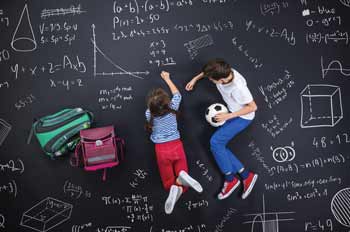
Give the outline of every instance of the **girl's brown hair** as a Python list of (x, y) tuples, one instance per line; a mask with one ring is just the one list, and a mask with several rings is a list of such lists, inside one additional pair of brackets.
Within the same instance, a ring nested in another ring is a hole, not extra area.
[(148, 95), (147, 100), (147, 106), (150, 111), (151, 116), (149, 121), (147, 121), (145, 126), (146, 130), (151, 132), (152, 130), (153, 125), (154, 117), (157, 117), (165, 115), (169, 113), (174, 113), (177, 117), (178, 113), (177, 111), (170, 108), (170, 104), (171, 100), (167, 92), (161, 88), (160, 88), (152, 90)]

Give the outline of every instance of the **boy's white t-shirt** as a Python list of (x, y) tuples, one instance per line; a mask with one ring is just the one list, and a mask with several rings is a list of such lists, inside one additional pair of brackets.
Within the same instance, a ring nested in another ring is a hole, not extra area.
[[(217, 87), (227, 105), (230, 112), (235, 112), (241, 109), (247, 104), (253, 101), (253, 98), (251, 93), (247, 86), (247, 84), (245, 78), (237, 71), (233, 69), (232, 70), (234, 77), (234, 78), (231, 83), (225, 84), (216, 84)], [(254, 119), (255, 115), (255, 111), (244, 115), (239, 116), (245, 119), (250, 120)]]

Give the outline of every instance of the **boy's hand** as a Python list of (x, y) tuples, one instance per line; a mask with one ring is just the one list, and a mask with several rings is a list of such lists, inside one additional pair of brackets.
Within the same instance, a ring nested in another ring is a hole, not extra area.
[(160, 75), (161, 75), (162, 79), (165, 81), (170, 80), (170, 73), (165, 71), (162, 71)]
[(216, 117), (214, 117), (217, 122), (220, 122), (228, 120), (234, 117), (233, 116), (231, 113), (219, 113), (214, 116)]
[(189, 91), (193, 90), (195, 83), (196, 85), (196, 81), (197, 80), (193, 79), (189, 82), (188, 82), (185, 88), (188, 92)]

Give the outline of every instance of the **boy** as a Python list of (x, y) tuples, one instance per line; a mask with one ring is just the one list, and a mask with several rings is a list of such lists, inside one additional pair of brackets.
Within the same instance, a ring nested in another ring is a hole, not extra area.
[(221, 59), (216, 59), (209, 62), (202, 68), (202, 72), (193, 78), (186, 86), (186, 91), (192, 91), (197, 81), (205, 77), (215, 84), (227, 105), (230, 112), (217, 114), (214, 118), (219, 122), (226, 121), (224, 125), (219, 128), (213, 135), (210, 140), (210, 147), (216, 161), (222, 173), (225, 177), (224, 185), (221, 191), (218, 195), (218, 199), (221, 200), (226, 198), (240, 185), (240, 181), (236, 176), (237, 173), (241, 178), (243, 183), (243, 190), (242, 199), (246, 199), (252, 190), (257, 179), (258, 175), (245, 169), (243, 165), (236, 157), (226, 146), (238, 133), (242, 131), (251, 123), (255, 116), (255, 112), (257, 108), (256, 104), (247, 86), (246, 81), (242, 75), (230, 67), (230, 65)]

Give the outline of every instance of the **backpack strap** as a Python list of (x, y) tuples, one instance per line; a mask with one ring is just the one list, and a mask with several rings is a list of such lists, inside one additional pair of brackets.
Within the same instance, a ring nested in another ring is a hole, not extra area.
[(124, 158), (125, 147), (125, 143), (124, 139), (116, 137), (115, 139), (117, 147), (117, 152), (119, 149), (121, 156), (121, 160), (125, 159)]
[(80, 140), (76, 146), (74, 154), (71, 156), (70, 161), (71, 166), (76, 167), (79, 165), (79, 153), (81, 150), (82, 144)]

